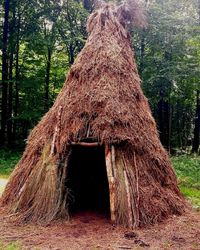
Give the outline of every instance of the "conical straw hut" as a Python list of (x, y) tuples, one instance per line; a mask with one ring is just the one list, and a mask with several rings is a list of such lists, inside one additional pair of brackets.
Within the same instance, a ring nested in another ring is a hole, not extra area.
[(173, 214), (181, 215), (185, 209), (184, 200), (177, 185), (176, 177), (167, 153), (160, 142), (155, 122), (151, 114), (148, 102), (141, 89), (139, 77), (127, 27), (128, 22), (138, 25), (143, 25), (144, 17), (135, 0), (133, 0), (123, 5), (104, 4), (90, 15), (87, 25), (89, 36), (85, 45), (75, 61), (68, 74), (66, 81), (53, 106), (31, 132), (23, 155), (12, 174), (1, 199), (1, 207), (10, 214), (15, 214), (18, 220), (24, 222), (32, 221), (33, 222), (48, 223), (53, 220), (73, 216), (76, 211), (87, 210), (106, 211), (109, 215), (112, 222), (131, 228), (153, 224), (162, 221)]

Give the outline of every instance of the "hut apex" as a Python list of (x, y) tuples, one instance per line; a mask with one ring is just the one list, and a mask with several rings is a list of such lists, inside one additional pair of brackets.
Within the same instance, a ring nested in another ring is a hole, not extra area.
[(137, 26), (144, 26), (146, 22), (144, 15), (136, 0), (129, 0), (122, 5), (118, 5), (104, 3), (91, 14), (87, 23), (88, 38), (84, 47), (76, 59), (69, 72), (65, 83), (54, 104), (29, 135), (25, 152), (13, 172), (1, 198), (0, 205), (6, 213), (12, 214), (17, 221), (46, 223), (61, 218), (66, 219), (75, 216), (77, 212), (84, 211), (100, 212), (110, 217), (111, 222), (130, 228), (142, 227), (163, 221), (173, 214), (179, 215), (183, 213), (185, 208), (185, 202), (178, 188), (176, 177), (167, 153), (160, 142), (155, 122), (152, 116), (148, 102), (141, 89), (140, 81), (127, 27), (130, 23)]

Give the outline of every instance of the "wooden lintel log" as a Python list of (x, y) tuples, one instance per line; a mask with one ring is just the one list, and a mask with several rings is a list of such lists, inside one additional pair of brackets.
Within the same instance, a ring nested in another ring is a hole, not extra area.
[(92, 143), (86, 142), (76, 142), (78, 143), (74, 142), (71, 142), (70, 145), (84, 146), (87, 147), (96, 147), (101, 145), (97, 142), (90, 142)]

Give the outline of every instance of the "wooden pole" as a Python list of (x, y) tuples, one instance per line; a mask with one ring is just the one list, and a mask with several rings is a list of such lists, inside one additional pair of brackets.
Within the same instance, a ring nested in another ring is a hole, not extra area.
[(51, 145), (51, 154), (52, 156), (55, 152), (56, 146), (58, 150), (59, 147), (60, 145), (58, 140), (56, 143), (57, 138), (58, 138), (60, 133), (61, 119), (62, 110), (62, 106), (59, 106), (58, 115), (57, 122), (53, 136), (53, 137)]
[(116, 222), (116, 217), (115, 212), (116, 214), (115, 201), (115, 194), (116, 190), (115, 185), (115, 179), (113, 171), (113, 165), (112, 152), (108, 146), (106, 145), (105, 149), (106, 165), (107, 174), (109, 186), (110, 202), (111, 222)]
[(132, 211), (131, 201), (130, 192), (130, 188), (127, 175), (125, 169), (124, 171), (124, 176), (125, 180), (126, 192), (127, 197), (128, 209), (128, 225), (131, 230), (133, 226)]
[[(123, 161), (125, 169), (124, 168), (124, 173), (126, 185), (126, 189), (128, 205), (129, 213), (128, 211), (129, 219), (129, 224), (132, 223), (131, 227), (129, 228), (137, 228), (139, 225), (139, 191), (138, 178), (139, 180), (138, 173), (138, 169), (136, 164), (136, 160), (135, 153), (134, 154), (134, 167), (132, 170), (132, 166), (128, 165), (127, 164), (126, 160), (123, 156)], [(130, 219), (130, 212), (133, 214), (134, 220), (133, 222), (132, 215)]]
[(135, 172), (135, 176), (136, 184), (135, 182), (136, 188), (135, 192), (136, 200), (136, 217), (134, 222), (134, 226), (135, 228), (139, 226), (139, 198), (140, 200), (139, 193), (139, 176), (137, 164), (136, 160), (135, 151), (134, 154), (134, 162)]

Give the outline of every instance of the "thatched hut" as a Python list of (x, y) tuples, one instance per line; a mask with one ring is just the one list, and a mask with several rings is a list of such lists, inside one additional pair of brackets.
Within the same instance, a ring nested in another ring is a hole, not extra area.
[(83, 209), (96, 210), (100, 209), (108, 211), (112, 221), (130, 228), (152, 224), (162, 221), (172, 214), (181, 214), (184, 210), (184, 200), (178, 188), (176, 177), (169, 159), (168, 155), (160, 142), (155, 122), (153, 118), (147, 101), (141, 89), (139, 76), (133, 54), (127, 29), (127, 23), (132, 22), (141, 26), (143, 19), (136, 3), (132, 0), (132, 5), (117, 6), (110, 4), (104, 4), (91, 15), (87, 24), (89, 36), (85, 46), (78, 56), (70, 70), (65, 83), (53, 106), (32, 131), (29, 137), (25, 151), (11, 176), (1, 199), (1, 206), (10, 213), (15, 214), (18, 220), (27, 221), (48, 222), (58, 218), (69, 217), (75, 211)]

